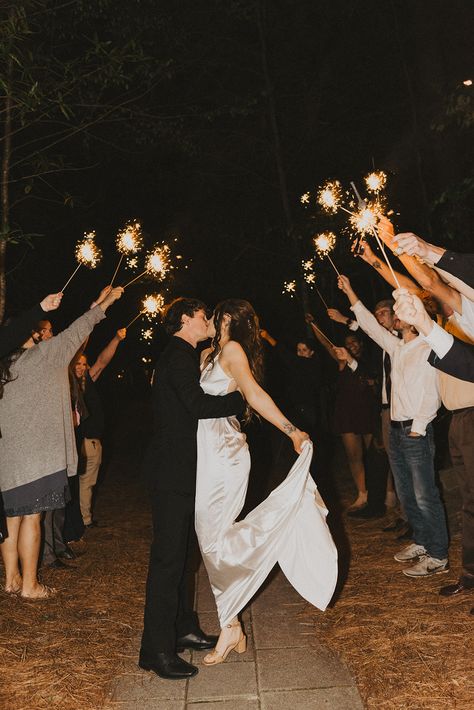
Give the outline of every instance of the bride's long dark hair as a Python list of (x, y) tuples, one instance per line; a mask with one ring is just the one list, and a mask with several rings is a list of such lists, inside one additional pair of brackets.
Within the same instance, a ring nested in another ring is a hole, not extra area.
[[(250, 369), (255, 379), (261, 385), (263, 381), (263, 347), (260, 332), (259, 319), (252, 306), (248, 301), (241, 299), (226, 299), (218, 304), (214, 311), (214, 324), (216, 332), (211, 345), (211, 350), (207, 361), (213, 364), (216, 358), (221, 351), (221, 329), (225, 313), (230, 317), (229, 326), (229, 339), (238, 342), (242, 347), (248, 359)], [(252, 415), (251, 407), (247, 406), (244, 417), (245, 421), (249, 421)]]

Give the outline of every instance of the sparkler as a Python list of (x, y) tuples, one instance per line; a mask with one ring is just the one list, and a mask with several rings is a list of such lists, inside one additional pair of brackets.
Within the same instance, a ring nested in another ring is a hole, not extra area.
[(284, 282), (283, 287), (282, 293), (284, 294), (287, 293), (292, 297), (296, 295), (296, 281), (290, 281), (288, 282)]
[(167, 273), (172, 267), (170, 263), (170, 249), (168, 245), (165, 244), (160, 246), (156, 246), (147, 256), (145, 262), (145, 270), (128, 282), (123, 288), (126, 288), (140, 278), (146, 274), (150, 274), (159, 281), (163, 280)]
[(332, 181), (327, 181), (317, 193), (317, 203), (327, 212), (335, 214), (341, 206), (342, 198), (342, 188), (341, 183), (337, 180)]
[(84, 238), (76, 244), (75, 255), (78, 265), (61, 290), (63, 292), (79, 269), (83, 265), (92, 269), (96, 267), (102, 256), (102, 252), (97, 246), (94, 241), (95, 237), (95, 231), (84, 233)]
[(382, 171), (373, 171), (364, 178), (367, 190), (370, 192), (377, 193), (381, 191), (385, 187), (387, 179), (387, 175)]
[(300, 203), (303, 205), (309, 205), (310, 199), (310, 194), (309, 192), (305, 192), (300, 198)]
[(146, 328), (148, 329), (143, 329), (141, 333), (141, 336), (144, 341), (151, 341), (153, 338), (153, 328)]
[(137, 319), (143, 315), (147, 317), (151, 321), (159, 315), (162, 311), (164, 307), (164, 297), (160, 294), (153, 294), (155, 295), (146, 296), (142, 304), (142, 309), (137, 315), (125, 328), (129, 328)]
[(333, 261), (329, 254), (329, 252), (333, 250), (335, 246), (336, 240), (336, 236), (333, 232), (327, 231), (317, 235), (313, 238), (313, 242), (318, 256), (322, 259), (327, 256), (336, 273), (339, 277), (340, 274)]
[[(353, 181), (351, 185), (357, 198), (360, 213), (359, 230), (360, 234), (371, 232), (375, 237), (378, 245), (389, 268), (397, 288), (400, 288), (400, 284), (398, 279), (389, 260), (385, 251), (384, 245), (379, 236), (376, 226), (378, 220), (382, 213), (380, 204), (375, 208), (376, 202), (371, 208), (361, 197)], [(365, 232), (362, 231), (364, 228)]]
[(316, 285), (316, 275), (313, 270), (314, 268), (314, 259), (309, 259), (311, 260), (302, 261), (303, 272), (304, 280), (310, 287), (315, 289), (319, 297), (324, 305), (326, 309), (329, 308), (321, 293)]
[(123, 230), (119, 231), (116, 238), (116, 246), (121, 255), (110, 284), (112, 286), (118, 272), (124, 256), (135, 254), (142, 248), (143, 244), (141, 230), (141, 226), (139, 222), (135, 221), (126, 224)]

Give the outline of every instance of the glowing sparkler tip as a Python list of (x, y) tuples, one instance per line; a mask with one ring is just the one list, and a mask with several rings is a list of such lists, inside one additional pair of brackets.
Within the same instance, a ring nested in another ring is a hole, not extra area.
[(146, 328), (148, 329), (143, 329), (141, 333), (142, 339), (145, 341), (151, 341), (153, 338), (153, 328)]
[(172, 267), (170, 263), (170, 249), (168, 245), (156, 246), (148, 255), (145, 264), (147, 271), (153, 275), (153, 276), (161, 281)]
[(382, 171), (373, 171), (365, 177), (365, 183), (368, 191), (376, 193), (381, 191), (385, 187), (387, 179), (387, 175)]
[(332, 181), (327, 181), (319, 190), (317, 194), (317, 202), (325, 211), (335, 213), (338, 209), (342, 200), (342, 188), (341, 183), (337, 180)]
[(314, 262), (311, 258), (310, 260), (303, 260), (302, 262), (303, 270), (306, 271), (311, 271), (314, 267)]
[(336, 241), (336, 236), (333, 232), (327, 231), (316, 235), (313, 239), (315, 250), (321, 259), (334, 249)]
[(306, 283), (310, 285), (314, 285), (316, 281), (316, 277), (314, 273), (307, 273), (304, 277)]
[(300, 200), (301, 204), (306, 205), (308, 205), (310, 201), (310, 194), (309, 192), (305, 192), (300, 198)]
[(296, 282), (294, 281), (290, 281), (288, 282), (284, 282), (283, 289), (282, 293), (287, 293), (291, 296), (295, 295), (296, 291)]
[(94, 241), (95, 237), (95, 230), (88, 233), (84, 233), (84, 238), (76, 244), (75, 255), (78, 262), (79, 263), (90, 268), (95, 268), (102, 258), (102, 252), (97, 246)]
[(146, 298), (143, 301), (143, 314), (151, 320), (157, 316), (161, 313), (164, 307), (164, 297), (160, 294), (155, 294), (144, 297)]
[(123, 254), (135, 254), (143, 247), (143, 241), (141, 231), (141, 224), (137, 221), (131, 221), (125, 225), (124, 229), (118, 232), (116, 240), (116, 246), (118, 251)]
[(373, 232), (377, 225), (379, 219), (383, 213), (383, 206), (378, 202), (373, 202), (368, 204), (350, 217), (350, 222), (355, 231), (356, 231), (363, 236)]

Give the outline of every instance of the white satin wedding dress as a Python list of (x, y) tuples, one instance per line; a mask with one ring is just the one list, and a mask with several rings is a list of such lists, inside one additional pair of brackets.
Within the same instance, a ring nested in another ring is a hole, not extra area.
[[(197, 440), (198, 448), (196, 506), (196, 530), (204, 562), (215, 598), (221, 627), (229, 623), (244, 607), (257, 591), (277, 562), (292, 585), (307, 601), (323, 611), (333, 595), (337, 579), (337, 551), (326, 522), (327, 510), (309, 471), (312, 454), (312, 443), (307, 443), (284, 481), (259, 505), (242, 520), (235, 522), (244, 505), (250, 470), (250, 457), (245, 435), (241, 433), (238, 420), (234, 417), (199, 420)], [(202, 372), (201, 385), (205, 392), (214, 395), (225, 395), (233, 381), (224, 373), (217, 357), (213, 366), (209, 365)]]

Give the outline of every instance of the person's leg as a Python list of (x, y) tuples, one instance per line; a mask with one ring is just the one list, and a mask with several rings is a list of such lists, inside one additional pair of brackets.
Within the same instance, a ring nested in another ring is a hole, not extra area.
[(42, 539), (42, 551), (41, 560), (43, 565), (49, 565), (55, 562), (57, 558), (54, 543), (54, 533), (53, 529), (54, 519), (54, 510), (45, 511), (42, 522), (42, 530), (43, 534)]
[[(368, 493), (368, 500), (367, 513), (379, 516), (385, 513), (386, 480), (388, 468), (388, 460), (387, 455), (381, 443), (374, 436), (372, 441), (366, 450), (365, 459), (365, 463), (366, 481)], [(365, 511), (359, 511), (363, 518)]]
[(41, 512), (28, 515), (23, 515), (18, 536), (18, 553), (21, 565), (23, 582), (22, 589), (22, 596), (33, 598), (49, 596), (50, 590), (38, 582), (37, 575), (37, 571), (41, 537), (40, 521), (41, 517)]
[(348, 460), (350, 470), (358, 492), (357, 505), (360, 499), (361, 503), (367, 500), (367, 491), (365, 479), (365, 472), (363, 460), (363, 441), (362, 436), (352, 433), (343, 433), (341, 436)]
[[(404, 430), (401, 443), (411, 474), (416, 505), (421, 519), (423, 545), (431, 557), (441, 560), (448, 558), (448, 538), (445, 514), (442, 504), (439, 491), (435, 481), (434, 458), (435, 451), (432, 425), (428, 425), (425, 436), (413, 438), (408, 436), (409, 429)], [(406, 512), (410, 515), (403, 501)]]
[(199, 623), (197, 614), (194, 609), (195, 581), (199, 559), (199, 549), (196, 535), (194, 527), (194, 500), (193, 505), (189, 512), (189, 520), (188, 537), (186, 547), (186, 557), (182, 576), (179, 584), (178, 595), (178, 606), (176, 622), (176, 634), (178, 638), (185, 636), (191, 633), (200, 633)]
[(453, 415), (449, 432), (449, 445), (452, 464), (456, 471), (462, 498), (462, 571), (461, 580), (465, 586), (474, 587), (474, 457), (474, 409), (466, 412)]
[(52, 527), (54, 547), (55, 552), (58, 557), (68, 549), (64, 539), (63, 533), (65, 517), (65, 507), (53, 510), (53, 520)]
[(179, 595), (186, 563), (189, 533), (194, 505), (194, 496), (181, 495), (165, 492), (156, 492), (152, 498), (153, 533), (146, 589), (146, 596), (144, 618), (144, 627), (141, 644), (140, 656), (141, 660), (153, 662), (157, 653), (176, 653), (176, 624), (179, 606)]
[(395, 482), (396, 489), (402, 506), (407, 516), (408, 521), (413, 530), (413, 539), (416, 544), (426, 547), (427, 540), (425, 534), (423, 519), (417, 506), (411, 469), (403, 446), (403, 442), (406, 437), (404, 430), (397, 427), (391, 427), (389, 446), (389, 459)]
[(79, 484), (80, 506), (83, 521), (86, 526), (92, 524), (92, 502), (93, 490), (97, 480), (102, 458), (102, 449), (101, 442), (97, 439), (89, 439), (85, 438), (83, 442), (82, 454), (85, 459), (85, 470), (79, 477)]
[(22, 586), (22, 580), (19, 568), (18, 545), (18, 537), (22, 516), (14, 516), (12, 517), (6, 517), (8, 536), (0, 546), (3, 561), (5, 569), (5, 591), (15, 593), (20, 591)]

